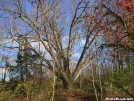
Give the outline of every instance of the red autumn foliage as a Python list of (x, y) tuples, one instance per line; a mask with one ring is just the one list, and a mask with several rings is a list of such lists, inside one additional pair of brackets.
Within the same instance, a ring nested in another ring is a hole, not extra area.
[(123, 18), (127, 23), (129, 27), (129, 30), (132, 34), (134, 31), (134, 0), (122, 0), (122, 2), (118, 3), (117, 2), (117, 7), (118, 5), (123, 12), (124, 12), (123, 17)]
[[(88, 23), (91, 18), (95, 20), (97, 24), (96, 23), (96, 28), (101, 29), (99, 30), (103, 30), (103, 34), (105, 42), (109, 44), (120, 44), (125, 46), (127, 45), (131, 48), (133, 48), (134, 46), (134, 41), (132, 40), (132, 36), (134, 36), (134, 0), (113, 0), (115, 1), (109, 0), (99, 0), (103, 3), (114, 12), (119, 15), (126, 24), (128, 26), (127, 29), (123, 29), (125, 28), (118, 22), (114, 20), (116, 19), (112, 16), (111, 15), (103, 16), (105, 13), (106, 11), (107, 10), (101, 7), (96, 7), (99, 8), (95, 11), (97, 11), (97, 17), (96, 15), (94, 16), (90, 16), (92, 15), (87, 12), (85, 15), (86, 15), (85, 24), (86, 28), (87, 27), (91, 25)], [(132, 35), (128, 35), (125, 33), (123, 32), (126, 30), (132, 33)], [(121, 53), (123, 54), (126, 55), (124, 54), (129, 54), (129, 52), (125, 50)], [(111, 56), (113, 55), (111, 52)], [(113, 58), (116, 57), (115, 55)], [(111, 5), (110, 3), (111, 1)]]
[[(104, 38), (106, 42), (106, 43), (111, 44), (111, 43), (114, 44), (120, 44), (126, 46), (128, 45), (131, 49), (132, 48), (134, 47), (134, 40), (132, 40), (132, 38), (134, 35), (134, 0), (117, 0), (112, 4), (116, 4), (114, 6), (110, 7), (112, 5), (107, 5), (108, 9), (109, 7), (110, 9), (121, 17), (124, 23), (126, 23), (127, 27), (126, 29), (120, 24), (122, 23), (115, 22), (117, 21), (113, 22), (112, 23), (112, 19), (114, 19), (114, 17), (110, 16), (111, 15), (105, 16), (104, 20), (105, 18), (105, 23), (103, 27), (104, 30), (105, 28), (103, 35), (104, 33)], [(124, 57), (130, 54), (130, 53), (131, 52), (125, 50), (120, 52), (122, 58), (120, 59), (126, 58)], [(114, 60), (115, 58), (117, 61), (121, 61), (116, 58), (120, 58), (117, 56), (115, 56), (119, 54), (115, 54), (113, 53), (115, 52), (111, 53), (111, 57), (112, 55)], [(126, 30), (132, 34), (130, 35), (129, 35), (124, 32)], [(107, 4), (107, 1), (105, 0), (104, 4)], [(112, 28), (114, 26), (115, 26), (114, 31)], [(112, 26), (111, 29), (109, 26), (111, 25)]]
[[(133, 47), (134, 45), (134, 41), (131, 40), (131, 36), (125, 36), (128, 35), (124, 33), (124, 29), (120, 23), (110, 21), (114, 18), (110, 16), (106, 16), (104, 19), (105, 21), (103, 22), (105, 22), (104, 26), (101, 26), (102, 29), (104, 29), (104, 36), (106, 40), (110, 43), (120, 44), (125, 45), (130, 45), (128, 46)], [(120, 16), (127, 25), (128, 26), (127, 29), (129, 32), (134, 33), (134, 0), (116, 0), (115, 3), (112, 4), (115, 4), (114, 7), (115, 8), (111, 7), (112, 8), (111, 10)], [(116, 31), (110, 30), (113, 28), (108, 27), (109, 25), (114, 26), (116, 26), (117, 30), (116, 28)], [(107, 0), (103, 1), (105, 0), (102, 0), (104, 4), (107, 4), (108, 1)], [(109, 9), (110, 7), (110, 6), (109, 4)]]

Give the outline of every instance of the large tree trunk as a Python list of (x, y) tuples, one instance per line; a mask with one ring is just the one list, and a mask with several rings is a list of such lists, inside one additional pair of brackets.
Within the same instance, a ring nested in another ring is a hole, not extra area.
[(68, 89), (68, 90), (72, 89), (73, 85), (73, 79), (70, 75), (70, 78), (59, 77), (62, 82), (63, 86), (63, 89)]
[(69, 80), (70, 81), (66, 80), (68, 81), (65, 80), (62, 80), (63, 85), (63, 89), (70, 89), (68, 90), (72, 89), (73, 86), (73, 82)]

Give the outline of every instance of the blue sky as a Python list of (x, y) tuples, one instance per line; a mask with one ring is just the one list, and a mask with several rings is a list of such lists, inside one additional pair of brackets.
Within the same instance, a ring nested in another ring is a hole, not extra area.
[[(66, 26), (65, 24), (66, 29), (64, 31), (65, 36), (63, 38), (63, 42), (64, 40), (63, 44), (64, 48), (66, 48), (68, 43), (68, 39), (69, 29), (72, 18), (71, 14), (72, 14), (71, 10), (72, 10), (70, 7), (70, 3), (71, 5), (75, 5), (73, 3), (71, 4), (71, 0), (63, 0), (65, 1), (62, 6), (64, 7), (64, 8), (67, 12), (65, 16), (66, 17), (65, 20), (66, 18), (65, 22)], [(84, 42), (85, 44), (85, 39), (81, 38), (82, 39), (78, 40), (77, 41), (74, 48), (75, 48), (74, 55), (73, 54), (73, 59), (76, 61), (78, 61), (79, 58), (83, 48)], [(9, 52), (2, 50), (1, 51), (1, 57), (3, 53), (4, 54), (6, 55), (9, 54), (9, 56), (12, 60), (15, 59), (18, 51), (18, 49), (13, 49), (11, 53), (9, 50)], [(27, 2), (26, 1), (27, 7), (27, 11), (29, 15), (30, 15), (33, 10), (33, 7)], [(14, 41), (15, 42), (8, 43), (7, 46), (10, 46), (11, 45), (16, 47), (17, 46), (19, 45)], [(31, 42), (31, 45), (35, 47), (37, 49), (38, 46), (37, 42)], [(43, 45), (41, 45), (41, 49), (42, 51), (46, 51)], [(49, 54), (46, 54), (47, 59), (48, 58), (51, 58)], [(26, 27), (29, 29), (30, 29), (30, 27)], [(22, 27), (22, 30), (25, 30), (25, 28), (23, 29)], [(26, 24), (24, 23), (23, 23), (24, 25)], [(13, 62), (12, 64), (14, 64)]]

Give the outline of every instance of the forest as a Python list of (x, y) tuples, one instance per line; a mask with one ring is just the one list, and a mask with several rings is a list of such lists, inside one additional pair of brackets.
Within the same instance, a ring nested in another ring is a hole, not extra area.
[(134, 0), (0, 0), (0, 101), (108, 101), (106, 100), (113, 101), (115, 100), (120, 101), (134, 101)]

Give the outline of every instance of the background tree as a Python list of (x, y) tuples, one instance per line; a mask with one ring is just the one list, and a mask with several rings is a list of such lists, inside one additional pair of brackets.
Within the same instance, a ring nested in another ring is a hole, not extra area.
[[(131, 15), (124, 19), (122, 15), (125, 13), (123, 11), (121, 12), (118, 14), (116, 10), (114, 12), (111, 8), (110, 9), (108, 5), (102, 4), (102, 7), (107, 10), (106, 11), (104, 14), (104, 17), (107, 19), (104, 19), (104, 23), (106, 21), (107, 23), (105, 24), (109, 27), (107, 27), (104, 25), (106, 27), (102, 27), (105, 28), (104, 33), (105, 31), (107, 32), (103, 34), (109, 37), (104, 38), (106, 39), (106, 42), (106, 43), (102, 45), (102, 49), (104, 45), (104, 47), (110, 47), (114, 50), (112, 55), (114, 59), (113, 65), (115, 65), (115, 63), (119, 63), (116, 66), (119, 71), (117, 71), (110, 73), (109, 71), (108, 75), (113, 77), (112, 78), (112, 80), (109, 76), (109, 81), (108, 81), (111, 86), (120, 88), (120, 89), (128, 95), (132, 97), (133, 97), (133, 91), (127, 89), (125, 88), (129, 86), (126, 85), (126, 82), (131, 81), (131, 78), (126, 78), (130, 76), (127, 75), (131, 75), (131, 72), (133, 72), (133, 51), (134, 53), (133, 48), (133, 34), (132, 30), (131, 25), (126, 19), (131, 19)], [(120, 2), (121, 6), (123, 3), (125, 7), (126, 3), (130, 4), (129, 7), (132, 7), (129, 1), (124, 3), (123, 1)], [(129, 85), (134, 85), (130, 83)], [(123, 67), (127, 67), (128, 68), (123, 68)], [(108, 38), (110, 41), (107, 40)], [(126, 12), (125, 14), (127, 15)], [(121, 13), (121, 15), (119, 14)], [(129, 26), (130, 24), (130, 28)], [(124, 39), (124, 43), (123, 41)], [(107, 25), (108, 24), (110, 25)]]
[[(133, 64), (133, 57), (132, 59), (133, 53), (132, 54), (133, 48), (133, 26), (132, 28), (133, 24), (133, 1), (126, 0), (116, 1), (110, 1), (115, 5), (110, 6), (110, 2), (106, 0), (102, 2), (105, 4), (103, 4), (102, 9), (104, 9), (107, 11), (103, 13), (105, 17), (104, 17), (103, 21), (103, 25), (100, 27), (103, 29), (104, 33), (103, 32), (105, 43), (105, 44), (109, 45), (111, 48), (111, 46), (115, 47), (111, 55), (113, 58), (114, 65), (115, 64), (119, 64), (115, 66), (119, 69), (124, 67), (125, 65), (130, 66)], [(131, 60), (131, 65), (130, 63)]]

